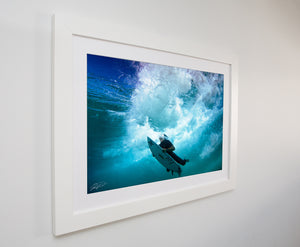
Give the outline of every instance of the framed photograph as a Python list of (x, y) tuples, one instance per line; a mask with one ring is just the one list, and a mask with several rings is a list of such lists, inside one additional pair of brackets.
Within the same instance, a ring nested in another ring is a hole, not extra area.
[(107, 23), (99, 23), (77, 17), (56, 15), (53, 19), (53, 143), (52, 152), (53, 174), (53, 231), (55, 236), (135, 216), (234, 189), (235, 185), (237, 150), (237, 65), (236, 57), (187, 41), (176, 41)]

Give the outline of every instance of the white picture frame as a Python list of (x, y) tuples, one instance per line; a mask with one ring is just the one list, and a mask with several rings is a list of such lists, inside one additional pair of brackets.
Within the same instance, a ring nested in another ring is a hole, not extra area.
[[(154, 211), (231, 190), (235, 188), (237, 155), (238, 95), (237, 68), (237, 60), (235, 56), (226, 54), (190, 41), (180, 42), (174, 42), (168, 38), (127, 28), (116, 26), (111, 23), (102, 23), (84, 18), (70, 16), (54, 15), (53, 20), (53, 61), (52, 148), (53, 206), (53, 234), (57, 236)], [(144, 60), (148, 62), (161, 62), (168, 65), (179, 66), (185, 65), (189, 67), (204, 68), (214, 71), (224, 71), (227, 76), (224, 94), (224, 114), (223, 161), (224, 165), (221, 171), (213, 173), (208, 173), (200, 177), (189, 177), (179, 180), (172, 180), (159, 184), (159, 191), (156, 183), (134, 186), (118, 194), (118, 190), (97, 193), (87, 196), (85, 186), (86, 180), (86, 135), (86, 121), (76, 121), (82, 116), (86, 116), (84, 111), (86, 104), (82, 106), (86, 92), (84, 80), (85, 73), (83, 68), (85, 64), (78, 63), (82, 54), (91, 51), (97, 54), (111, 54), (116, 48), (121, 50), (130, 51), (121, 55), (124, 58)]]

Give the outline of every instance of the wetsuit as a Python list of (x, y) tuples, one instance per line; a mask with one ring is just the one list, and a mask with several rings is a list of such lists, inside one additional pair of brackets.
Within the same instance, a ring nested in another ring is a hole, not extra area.
[[(184, 158), (184, 160), (182, 159), (178, 156), (172, 151), (170, 150), (166, 150), (169, 155), (178, 163), (182, 165), (185, 165), (186, 161)], [(167, 149), (173, 146), (173, 145), (170, 141), (165, 139), (165, 140), (162, 141), (159, 145), (161, 148), (166, 149)]]

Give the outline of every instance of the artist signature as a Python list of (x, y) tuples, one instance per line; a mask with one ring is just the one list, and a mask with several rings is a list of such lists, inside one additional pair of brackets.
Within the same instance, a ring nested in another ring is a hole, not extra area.
[(103, 181), (96, 183), (94, 183), (90, 188), (90, 192), (100, 191), (98, 190), (102, 188), (106, 185), (107, 185), (107, 182)]

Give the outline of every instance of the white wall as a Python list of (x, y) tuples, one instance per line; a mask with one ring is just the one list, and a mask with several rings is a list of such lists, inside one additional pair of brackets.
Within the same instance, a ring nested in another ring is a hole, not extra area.
[[(0, 246), (110, 246), (222, 246), (229, 247), (276, 246), (299, 247), (300, 243), (300, 94), (300, 2), (295, 0), (253, 1), (179, 0), (138, 0), (122, 1), (86, 0), (82, 1), (60, 0), (8, 0), (0, 0), (0, 98), (1, 118), (0, 141), (0, 191), (1, 195), (0, 212)], [(234, 191), (194, 202), (57, 238), (53, 237), (51, 231), (51, 167), (50, 158), (51, 136), (51, 15), (56, 12), (77, 14), (104, 21), (132, 27), (138, 30), (145, 29), (156, 35), (167, 36), (177, 42), (192, 40), (236, 53), (239, 58), (239, 139), (238, 186)]]

